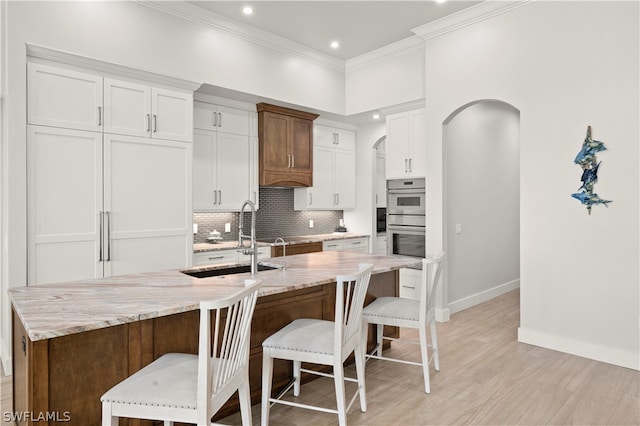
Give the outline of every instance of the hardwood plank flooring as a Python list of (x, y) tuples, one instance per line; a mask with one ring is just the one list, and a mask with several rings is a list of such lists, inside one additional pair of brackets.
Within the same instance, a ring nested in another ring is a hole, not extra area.
[[(453, 315), (451, 321), (437, 324), (441, 369), (437, 373), (431, 367), (431, 395), (424, 394), (421, 368), (408, 365), (372, 360), (367, 363), (366, 372), (368, 412), (361, 413), (357, 400), (348, 414), (348, 423), (352, 425), (586, 425), (640, 425), (640, 372), (516, 342), (519, 323), (519, 291), (517, 290)], [(337, 416), (277, 405), (271, 409), (271, 425), (337, 425)], [(335, 407), (333, 380), (322, 378), (303, 386), (298, 401)], [(417, 361), (419, 357), (417, 346), (396, 342), (387, 354)], [(2, 413), (9, 411), (11, 406), (11, 377), (2, 377)], [(221, 420), (224, 424), (241, 424), (239, 413)], [(260, 424), (260, 404), (253, 406), (253, 424)], [(412, 330), (402, 330), (403, 337), (410, 338), (418, 337)], [(355, 392), (355, 384), (346, 383), (348, 396)], [(348, 376), (355, 377), (354, 367), (346, 368)]]

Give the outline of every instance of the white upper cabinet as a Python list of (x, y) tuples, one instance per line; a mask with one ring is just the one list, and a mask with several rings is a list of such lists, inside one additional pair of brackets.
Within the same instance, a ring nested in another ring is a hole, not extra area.
[(246, 110), (197, 101), (194, 104), (194, 150), (193, 183), (193, 207), (195, 211), (239, 211), (243, 201), (250, 199), (257, 205), (258, 199), (257, 174), (257, 136), (253, 135), (252, 128), (255, 123), (255, 113)]
[(152, 87), (130, 82), (105, 78), (104, 83), (104, 132), (109, 133), (148, 137), (160, 139), (182, 141), (191, 141), (192, 127), (192, 95), (188, 93)]
[(81, 130), (102, 131), (103, 83), (102, 77), (36, 63), (28, 63), (28, 123), (31, 124)]
[(425, 127), (426, 119), (426, 109), (420, 109), (387, 116), (387, 133), (385, 145), (386, 167), (386, 179), (402, 178), (425, 177), (426, 173), (426, 131)]
[(221, 132), (242, 135), (249, 135), (250, 128), (249, 125), (249, 112), (245, 110), (219, 105), (196, 101), (194, 104), (194, 128), (197, 129)]
[(385, 156), (384, 152), (378, 151), (376, 155), (376, 164), (375, 187), (375, 199), (376, 207), (386, 207), (386, 187)]
[(308, 188), (295, 188), (294, 193), (294, 209), (299, 210), (336, 210), (353, 209), (355, 205), (355, 132), (348, 130), (314, 124), (313, 173), (313, 186)]
[(192, 93), (188, 91), (170, 90), (127, 81), (119, 80), (38, 63), (28, 63), (28, 124), (74, 129), (188, 142), (192, 141), (193, 119), (193, 108)]

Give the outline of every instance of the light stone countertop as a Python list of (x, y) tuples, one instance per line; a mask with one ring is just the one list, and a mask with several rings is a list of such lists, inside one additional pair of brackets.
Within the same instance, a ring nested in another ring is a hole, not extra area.
[[(117, 276), (113, 277), (15, 288), (8, 290), (12, 305), (32, 341), (41, 340), (199, 309), (200, 301), (222, 298), (236, 292), (244, 286), (244, 280), (251, 278), (249, 273), (203, 278), (194, 278), (177, 270)], [(381, 273), (419, 264), (420, 259), (400, 256), (385, 256), (343, 251), (328, 251), (286, 257), (286, 270), (259, 271), (255, 277), (263, 281), (260, 297), (333, 282), (337, 275), (356, 272), (360, 263), (373, 263), (375, 273)], [(264, 260), (260, 263), (280, 266), (280, 258)], [(217, 266), (190, 267), (191, 271), (221, 268)]]
[[(321, 242), (333, 240), (350, 239), (354, 238), (369, 237), (369, 235), (364, 234), (333, 232), (335, 233), (306, 235), (283, 237), (286, 245), (299, 244), (313, 242)], [(194, 244), (194, 253), (211, 251), (235, 249), (238, 245), (237, 240), (228, 240), (217, 243), (202, 243)], [(274, 245), (275, 238), (258, 238), (256, 244), (258, 247), (263, 246), (273, 246)]]

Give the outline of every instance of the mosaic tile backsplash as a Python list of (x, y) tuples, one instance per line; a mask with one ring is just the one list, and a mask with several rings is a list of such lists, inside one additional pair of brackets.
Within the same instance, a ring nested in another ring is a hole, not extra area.
[[(259, 207), (256, 217), (256, 230), (257, 238), (264, 239), (301, 235), (323, 234), (333, 232), (343, 217), (343, 210), (327, 211), (294, 211), (294, 188), (276, 188), (260, 187), (259, 192)], [(215, 229), (219, 231), (224, 240), (237, 240), (238, 234), (239, 213), (218, 213), (198, 212), (193, 214), (194, 223), (198, 224), (198, 233), (194, 235), (194, 243), (205, 243), (210, 232)], [(247, 232), (250, 228), (250, 214), (245, 210), (245, 225)], [(231, 232), (224, 233), (224, 223), (231, 223)], [(309, 228), (309, 220), (313, 220), (314, 228)]]

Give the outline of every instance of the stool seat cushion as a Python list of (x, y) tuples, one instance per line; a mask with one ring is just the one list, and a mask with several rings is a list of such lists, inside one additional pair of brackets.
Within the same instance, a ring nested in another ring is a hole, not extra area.
[(193, 409), (196, 409), (197, 392), (198, 355), (175, 353), (169, 353), (164, 355), (112, 388), (102, 396), (101, 401), (137, 405), (147, 405)]
[(263, 347), (275, 349), (290, 350), (328, 355), (333, 355), (334, 332), (335, 326), (334, 322), (330, 321), (304, 318), (295, 320), (268, 338), (263, 343)]
[(393, 297), (380, 297), (364, 308), (363, 315), (366, 317), (372, 316), (386, 318), (390, 318), (413, 321), (419, 321), (419, 317), (420, 301), (412, 299)]

